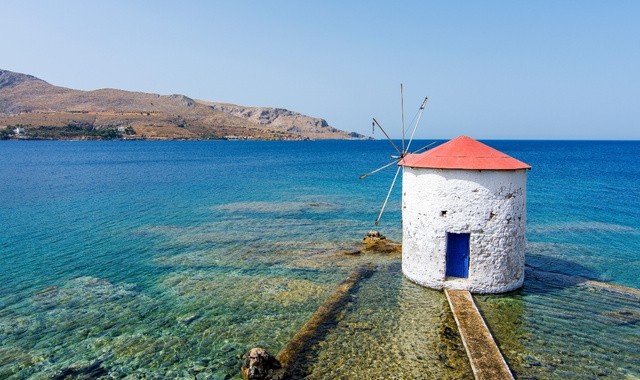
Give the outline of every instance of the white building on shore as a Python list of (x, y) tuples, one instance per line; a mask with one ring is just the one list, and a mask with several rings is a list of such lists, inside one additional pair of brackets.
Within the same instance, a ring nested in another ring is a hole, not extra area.
[(404, 275), (411, 280), (424, 286), (437, 289), (447, 288), (468, 290), (475, 293), (495, 293), (511, 291), (522, 286), (524, 278), (526, 210), (526, 174), (530, 166), (497, 150), (466, 136), (460, 136), (422, 154), (409, 155), (399, 164), (403, 167), (402, 202), (403, 238), (402, 267)]

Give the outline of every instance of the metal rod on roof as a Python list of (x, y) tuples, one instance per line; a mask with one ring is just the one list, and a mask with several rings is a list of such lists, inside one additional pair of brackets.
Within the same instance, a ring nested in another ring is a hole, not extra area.
[(431, 146), (437, 143), (437, 141), (434, 141), (429, 144), (411, 153), (413, 153), (414, 154), (422, 151), (425, 150)]

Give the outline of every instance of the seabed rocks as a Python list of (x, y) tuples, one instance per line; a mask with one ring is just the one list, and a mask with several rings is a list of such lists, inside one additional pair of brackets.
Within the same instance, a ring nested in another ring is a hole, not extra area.
[(243, 358), (243, 364), (241, 370), (242, 375), (244, 380), (273, 380), (280, 379), (284, 376), (282, 369), (281, 363), (265, 349), (257, 347), (250, 350)]
[(603, 312), (601, 315), (611, 321), (615, 324), (623, 325), (630, 324), (636, 324), (640, 322), (640, 310), (636, 310), (629, 308), (623, 308), (625, 309), (620, 309)]
[(402, 251), (402, 244), (388, 239), (378, 231), (372, 230), (370, 229), (362, 240), (362, 248), (347, 252), (348, 255), (358, 255), (364, 253), (400, 254)]

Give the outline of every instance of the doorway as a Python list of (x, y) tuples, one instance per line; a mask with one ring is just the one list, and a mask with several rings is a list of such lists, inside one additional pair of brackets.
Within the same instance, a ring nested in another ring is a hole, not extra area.
[(469, 258), (469, 251), (470, 233), (447, 233), (446, 260), (446, 276), (451, 277), (468, 278)]

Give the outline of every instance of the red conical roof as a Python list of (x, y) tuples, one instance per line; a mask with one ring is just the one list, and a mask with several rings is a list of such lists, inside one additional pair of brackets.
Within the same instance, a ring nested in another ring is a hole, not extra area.
[(530, 169), (531, 166), (495, 149), (490, 147), (467, 136), (460, 136), (432, 149), (420, 154), (408, 154), (398, 165), (419, 168), (432, 168), (478, 170), (507, 170)]

